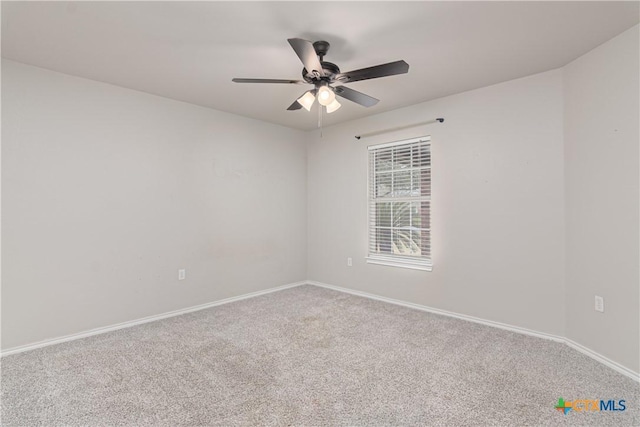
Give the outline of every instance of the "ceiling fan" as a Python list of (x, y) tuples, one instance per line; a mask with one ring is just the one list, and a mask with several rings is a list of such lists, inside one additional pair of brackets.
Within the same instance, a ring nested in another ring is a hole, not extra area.
[(332, 113), (342, 105), (336, 100), (336, 96), (347, 99), (365, 107), (370, 107), (378, 103), (378, 99), (344, 86), (331, 86), (337, 83), (342, 84), (394, 75), (408, 73), (409, 64), (402, 60), (342, 73), (337, 65), (323, 60), (331, 45), (325, 41), (312, 42), (298, 38), (292, 38), (287, 40), (303, 64), (302, 76), (303, 80), (271, 79), (233, 78), (232, 82), (240, 83), (313, 84), (314, 88), (306, 92), (289, 106), (287, 110), (297, 110), (304, 107), (309, 112), (316, 99), (321, 106), (325, 106), (327, 113)]

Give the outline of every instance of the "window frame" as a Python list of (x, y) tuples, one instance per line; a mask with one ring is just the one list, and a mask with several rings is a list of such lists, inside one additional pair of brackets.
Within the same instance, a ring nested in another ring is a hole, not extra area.
[[(371, 153), (373, 151), (405, 145), (409, 145), (419, 143), (426, 143), (431, 146), (431, 137), (428, 135), (419, 137), (390, 142), (371, 145), (367, 146), (367, 154), (368, 158), (367, 167), (367, 251), (366, 263), (373, 264), (411, 269), (427, 271), (432, 271), (433, 267), (432, 256), (430, 251), (429, 256), (424, 258), (391, 254), (387, 254), (371, 253), (372, 241), (375, 237), (372, 233), (375, 226), (371, 225), (374, 220), (371, 213), (376, 199), (372, 196), (373, 192), (372, 185), (375, 185), (375, 169), (372, 171), (372, 163), (370, 159)], [(432, 194), (431, 187), (433, 175), (432, 172), (429, 181), (429, 195), (425, 201), (425, 196), (410, 197), (415, 198), (415, 202), (429, 201), (429, 246), (432, 242), (431, 224), (432, 208)], [(432, 160), (432, 152), (430, 146), (429, 153)], [(429, 167), (431, 169), (432, 165), (430, 160)]]

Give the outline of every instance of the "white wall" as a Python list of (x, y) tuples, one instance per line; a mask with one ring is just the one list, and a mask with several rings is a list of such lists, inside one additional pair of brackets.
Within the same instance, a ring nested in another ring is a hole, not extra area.
[[(563, 147), (562, 71), (556, 70), (370, 117), (325, 129), (322, 139), (317, 131), (312, 136), (308, 153), (309, 279), (558, 335), (564, 334)], [(433, 210), (432, 221), (434, 267), (432, 273), (364, 263), (367, 252), (367, 145), (426, 134), (432, 135)], [(446, 122), (356, 141), (354, 135), (423, 121), (443, 116)], [(347, 267), (346, 257), (353, 257), (353, 267)]]
[[(4, 349), (306, 279), (306, 150), (303, 132), (9, 61), (2, 61), (2, 258), (2, 345)], [(177, 268), (187, 268), (187, 280), (177, 282)]]
[[(568, 65), (564, 70), (565, 121), (566, 254), (567, 258), (566, 283), (567, 337), (635, 371), (640, 373), (640, 337), (639, 192), (639, 150), (640, 140), (639, 75), (639, 26), (635, 26)], [(594, 310), (594, 294), (605, 298), (605, 313), (599, 313)]]

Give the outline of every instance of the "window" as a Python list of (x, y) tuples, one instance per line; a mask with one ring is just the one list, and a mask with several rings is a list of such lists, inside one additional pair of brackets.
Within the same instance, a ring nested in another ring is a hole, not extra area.
[(425, 270), (431, 270), (431, 241), (430, 222), (431, 200), (431, 157), (429, 136), (415, 139), (371, 146), (369, 148), (369, 255), (366, 262), (372, 263)]

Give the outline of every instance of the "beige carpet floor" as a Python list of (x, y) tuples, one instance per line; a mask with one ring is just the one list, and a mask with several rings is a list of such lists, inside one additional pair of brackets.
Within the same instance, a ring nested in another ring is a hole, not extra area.
[[(632, 380), (559, 343), (544, 340), (312, 286), (302, 286), (193, 313), (2, 358), (2, 425), (171, 426), (199, 425), (240, 426), (258, 425), (357, 426), (413, 425), (417, 426), (640, 425), (640, 386)], [(625, 399), (626, 411), (570, 412), (565, 415), (554, 408), (559, 399)]]

